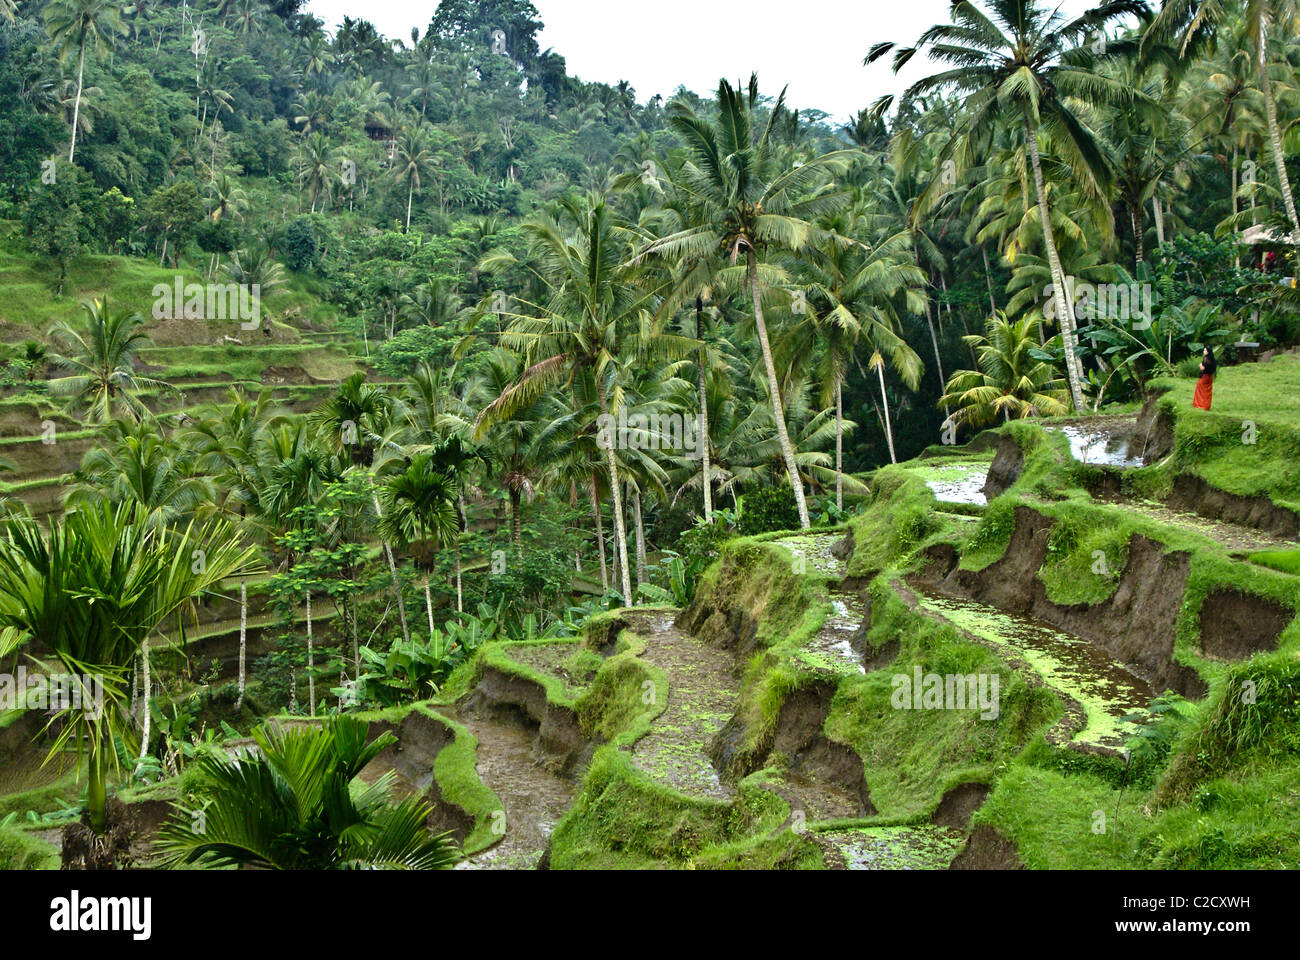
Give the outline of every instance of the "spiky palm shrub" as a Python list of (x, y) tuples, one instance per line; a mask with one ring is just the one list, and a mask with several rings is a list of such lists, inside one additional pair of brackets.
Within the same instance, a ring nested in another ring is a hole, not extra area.
[(128, 711), (130, 670), (148, 637), (174, 617), (175, 638), (184, 641), (184, 613), (190, 602), (251, 563), (254, 551), (240, 547), (235, 532), (221, 520), (179, 529), (160, 522), (158, 516), (131, 503), (114, 506), (101, 502), (87, 504), (44, 530), (30, 517), (11, 517), (0, 534), (0, 659), (29, 642), (67, 675), (98, 676), (104, 691), (99, 710), (67, 705), (50, 722), (63, 721), (50, 753), (52, 757), (72, 745), (87, 762), (89, 822), (97, 835), (105, 829), (107, 783), (111, 768), (118, 762), (113, 739), (135, 740)]
[(370, 785), (355, 782), (365, 766), (398, 738), (387, 732), (367, 744), (368, 723), (353, 717), (341, 716), (325, 721), (323, 728), (284, 729), (266, 724), (252, 732), (259, 751), (205, 754), (195, 761), (198, 808), (177, 804), (177, 814), (160, 829), (157, 845), (167, 866), (196, 865), (210, 869), (232, 866), (287, 870), (366, 869), (450, 869), (461, 857), (449, 834), (431, 834), (425, 826), (432, 807), (415, 796), (393, 804), (391, 796), (394, 776), (390, 771)]

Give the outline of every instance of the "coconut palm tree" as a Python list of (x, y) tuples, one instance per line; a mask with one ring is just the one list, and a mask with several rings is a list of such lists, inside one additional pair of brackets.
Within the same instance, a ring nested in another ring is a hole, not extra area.
[[(836, 507), (843, 508), (842, 437), (843, 406), (842, 390), (850, 362), (859, 342), (864, 340), (872, 352), (867, 366), (878, 374), (891, 462), (897, 462), (884, 379), (885, 358), (910, 390), (917, 390), (923, 370), (920, 358), (899, 334), (899, 308), (916, 315), (924, 309), (926, 276), (911, 260), (909, 235), (904, 230), (875, 244), (858, 242), (848, 247), (833, 246), (808, 256), (804, 275), (808, 282), (804, 329), (824, 346), (817, 374), (827, 400), (833, 397), (836, 413)], [(855, 236), (857, 225), (853, 216), (828, 224), (829, 229)], [(810, 348), (803, 356), (815, 355)]]
[[(640, 254), (661, 254), (673, 259), (694, 259), (709, 252), (728, 257), (732, 266), (744, 254), (744, 285), (752, 301), (754, 320), (766, 372), (775, 428), (803, 528), (810, 524), (794, 450), (788, 434), (768, 331), (763, 312), (759, 254), (771, 250), (797, 254), (843, 240), (815, 226), (811, 219), (831, 211), (846, 200), (847, 194), (830, 188), (827, 177), (844, 172), (858, 153), (845, 150), (827, 153), (806, 162), (787, 164), (771, 133), (784, 111), (784, 90), (760, 131), (757, 115), (759, 100), (757, 75), (753, 75), (746, 91), (721, 80), (717, 96), (717, 116), (712, 124), (699, 118), (685, 101), (675, 101), (670, 108), (670, 123), (686, 144), (690, 159), (682, 166), (681, 177), (693, 196), (690, 225), (651, 243)], [(780, 271), (767, 268), (768, 281), (781, 281)]]
[[(583, 199), (569, 198), (558, 204), (572, 231), (545, 215), (525, 224), (537, 273), (547, 294), (546, 304), (527, 304), (537, 315), (512, 314), (512, 323), (501, 339), (508, 348), (520, 350), (527, 364), (520, 377), (481, 412), (475, 434), (486, 432), (494, 423), (506, 420), (553, 387), (563, 385), (572, 393), (576, 383), (587, 375), (593, 379), (600, 416), (613, 419), (624, 403), (617, 376), (618, 361), (632, 358), (683, 355), (694, 346), (694, 341), (666, 332), (650, 323), (657, 306), (657, 290), (643, 285), (644, 272), (631, 262), (633, 234), (616, 217), (604, 199), (592, 194)], [(621, 487), (614, 444), (606, 442), (605, 458), (614, 510), (615, 534), (625, 602), (633, 602), (627, 559)], [(515, 263), (513, 254), (503, 251), (486, 259), (484, 270)]]
[(397, 139), (392, 174), (398, 184), (406, 183), (408, 189), (405, 228), (409, 234), (414, 193), (421, 188), (422, 176), (427, 175), (434, 161), (434, 154), (429, 145), (427, 136), (421, 126), (402, 130)]
[(1268, 57), (1268, 42), (1271, 34), (1290, 40), (1300, 32), (1300, 3), (1295, 0), (1246, 0), (1244, 5), (1223, 0), (1166, 0), (1147, 28), (1142, 42), (1144, 53), (1162, 43), (1172, 43), (1176, 48), (1178, 57), (1185, 60), (1207, 50), (1212, 52), (1222, 29), (1232, 27), (1235, 16), (1244, 14), (1245, 38), (1254, 52), (1255, 66), (1264, 103), (1269, 143), (1285, 212), (1293, 232), (1293, 242), (1300, 260), (1300, 222), (1286, 165), (1286, 157)]
[(29, 517), (9, 518), (0, 536), (0, 657), (7, 656), (27, 641), (52, 659), (51, 670), (70, 675), (96, 675), (104, 685), (101, 709), (64, 708), (56, 717), (64, 722), (53, 744), (51, 756), (72, 744), (86, 760), (88, 775), (88, 818), (93, 833), (102, 834), (106, 825), (106, 790), (111, 768), (117, 765), (116, 738), (133, 739), (128, 716), (130, 669), (149, 637), (167, 623), (175, 622), (174, 640), (184, 642), (184, 609), (190, 602), (251, 563), (255, 552), (238, 546), (232, 530), (220, 520), (178, 528), (161, 521), (156, 515), (130, 504), (88, 503), (44, 529)]
[(332, 149), (324, 134), (317, 129), (306, 133), (294, 158), (299, 180), (307, 188), (311, 197), (311, 212), (316, 213), (317, 204), (329, 199), (332, 194), (336, 175)]
[(150, 512), (161, 522), (173, 523), (192, 516), (199, 507), (213, 500), (215, 491), (211, 480), (195, 472), (194, 461), (175, 442), (161, 434), (153, 424), (116, 419), (110, 423), (104, 442), (87, 451), (68, 491), (65, 503), (70, 510), (94, 502), (133, 506)]
[(951, 408), (950, 417), (954, 424), (980, 428), (997, 422), (1036, 416), (1060, 416), (1067, 412), (1068, 393), (1056, 370), (1047, 361), (1036, 359), (1033, 354), (1039, 346), (1033, 332), (1035, 317), (1028, 313), (1016, 321), (1009, 321), (1004, 313), (999, 313), (989, 320), (985, 336), (975, 335), (964, 338), (976, 349), (980, 370), (959, 370), (949, 379), (941, 405)]
[[(1043, 135), (1071, 167), (1082, 189), (1095, 196), (1104, 196), (1110, 177), (1094, 135), (1074, 110), (1073, 102), (1122, 104), (1132, 99), (1131, 89), (1090, 69), (1095, 58), (1082, 44), (1097, 41), (1116, 20), (1145, 11), (1145, 4), (1136, 0), (1108, 0), (1070, 21), (1058, 9), (1032, 0), (986, 0), (985, 10), (969, 0), (956, 0), (949, 11), (953, 23), (931, 26), (912, 47), (898, 48), (891, 41), (874, 45), (865, 60), (870, 63), (894, 50), (893, 68), (896, 73), (920, 51), (951, 67), (913, 84), (902, 96), (905, 105), (934, 92), (954, 90), (964, 101), (960, 124), (940, 155), (936, 171), (960, 169), (972, 166), (976, 152), (1002, 119), (1020, 126), (1031, 163), (1044, 244), (1053, 279), (1053, 295), (1062, 333), (1071, 398), (1076, 411), (1085, 410), (1073, 315), (1066, 302), (1067, 286), (1057, 252), (1050, 205), (1043, 178), (1039, 137)], [(937, 176), (928, 192), (931, 199), (941, 196), (948, 186)], [(885, 96), (875, 106), (882, 113), (893, 100)]]
[(145, 389), (175, 390), (169, 383), (137, 375), (133, 366), (138, 350), (151, 344), (143, 329), (143, 321), (138, 313), (112, 310), (106, 298), (83, 303), (85, 322), (80, 330), (63, 321), (56, 323), (48, 333), (59, 351), (50, 356), (51, 363), (69, 373), (48, 382), (51, 395), (67, 397), (70, 409), (80, 412), (92, 423), (107, 423), (121, 411), (138, 421), (148, 416), (148, 411), (136, 394)]
[(76, 49), (78, 58), (77, 87), (69, 149), (68, 162), (74, 161), (87, 46), (91, 47), (94, 53), (101, 55), (109, 53), (115, 48), (117, 37), (126, 35), (128, 29), (121, 19), (121, 8), (115, 0), (52, 0), (45, 12), (46, 29), (63, 56)]
[(370, 785), (359, 780), (361, 770), (398, 739), (389, 731), (367, 743), (368, 723), (350, 716), (328, 718), (321, 728), (286, 728), (268, 722), (252, 732), (258, 750), (204, 755), (193, 764), (196, 797), (204, 816), (195, 818), (187, 800), (176, 804), (176, 815), (161, 828), (157, 845), (166, 866), (237, 867), (283, 870), (391, 869), (450, 869), (461, 857), (449, 834), (432, 835), (425, 826), (433, 809), (417, 796), (393, 803), (394, 774), (389, 772)]

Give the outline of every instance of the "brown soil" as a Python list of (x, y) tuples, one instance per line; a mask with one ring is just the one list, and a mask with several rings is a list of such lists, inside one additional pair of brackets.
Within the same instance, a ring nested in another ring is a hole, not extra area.
[(1048, 538), (1055, 521), (1025, 506), (1016, 506), (1014, 531), (1004, 556), (981, 571), (960, 570), (954, 553), (943, 557), (931, 552), (932, 562), (914, 580), (943, 594), (968, 597), (1014, 614), (1031, 616), (1061, 630), (1102, 646), (1159, 691), (1170, 689), (1190, 698), (1201, 698), (1208, 690), (1194, 669), (1174, 661), (1173, 648), (1191, 556), (1182, 551), (1165, 552), (1164, 545), (1136, 534), (1130, 539), (1127, 566), (1112, 596), (1099, 603), (1063, 605), (1049, 601), (1044, 583), (1036, 576), (1046, 557)]
[(1173, 418), (1168, 412), (1159, 408), (1158, 402), (1162, 393), (1149, 393), (1146, 398), (1137, 418), (1136, 435), (1143, 437), (1143, 455), (1147, 464), (1153, 464), (1163, 459), (1173, 451), (1175, 442)]
[(115, 797), (110, 797), (106, 806), (106, 831), (98, 837), (91, 831), (85, 813), (81, 822), (64, 826), (62, 836), (62, 868), (70, 870), (101, 870), (124, 869), (145, 864), (151, 855), (153, 840), (159, 828), (174, 812), (171, 804), (161, 801), (145, 801), (125, 805)]
[(828, 739), (823, 730), (837, 685), (830, 681), (820, 681), (789, 694), (782, 705), (769, 738), (755, 751), (739, 751), (741, 727), (734, 717), (714, 741), (711, 752), (715, 765), (726, 772), (729, 779), (739, 779), (780, 758), (787, 772), (784, 790), (777, 789), (791, 804), (792, 811), (804, 810), (808, 820), (870, 816), (877, 813), (871, 801), (861, 758), (851, 747)]
[(1219, 490), (1200, 478), (1189, 474), (1181, 474), (1175, 478), (1172, 491), (1166, 505), (1174, 510), (1194, 513), (1200, 516), (1262, 531), (1271, 537), (1284, 540), (1300, 539), (1300, 514), (1275, 504), (1265, 496), (1245, 497)]
[(303, 367), (271, 365), (262, 370), (261, 379), (262, 383), (267, 386), (300, 385), (306, 385), (324, 382), (313, 377)]
[(1023, 453), (1017, 443), (1009, 436), (999, 435), (994, 448), (995, 454), (987, 475), (982, 491), (987, 500), (991, 500), (1001, 495), (1017, 481), (1023, 469)]
[(436, 832), (450, 831), (457, 843), (462, 843), (474, 827), (473, 818), (460, 807), (445, 800), (440, 787), (433, 775), (434, 763), (439, 752), (455, 740), (453, 729), (419, 711), (412, 711), (397, 725), (385, 722), (372, 724), (369, 735), (372, 739), (384, 732), (393, 732), (398, 738), (398, 742), (386, 748), (360, 772), (360, 779), (371, 784), (390, 769), (396, 777), (393, 790), (396, 800), (417, 795), (434, 807), (425, 825)]
[(1296, 616), (1296, 611), (1289, 607), (1265, 598), (1234, 589), (1215, 588), (1207, 594), (1199, 613), (1201, 648), (1205, 655), (1228, 660), (1241, 660), (1263, 650), (1276, 649), (1280, 634)]
[(968, 828), (971, 816), (982, 806), (991, 789), (986, 783), (964, 783), (948, 791), (943, 797), (931, 817), (931, 823), (964, 831)]
[(494, 816), (492, 823), (502, 831), (501, 841), (461, 863), (462, 869), (534, 869), (543, 864), (551, 832), (572, 803), (577, 787), (572, 779), (558, 774), (547, 764), (538, 762), (537, 727), (519, 722), (520, 712), (514, 718), (462, 713), (458, 718), (477, 740), (476, 771), (480, 779), (500, 800), (504, 809)]
[(973, 831), (966, 845), (950, 865), (949, 870), (1009, 870), (1024, 869), (1024, 865), (1013, 842), (992, 827), (982, 824)]
[(487, 667), (474, 691), (461, 703), (460, 714), (463, 722), (473, 719), (516, 724), (530, 731), (534, 741), (533, 760), (555, 773), (563, 775), (571, 774), (590, 757), (594, 744), (584, 739), (575, 711), (548, 702), (545, 689), (535, 681)]

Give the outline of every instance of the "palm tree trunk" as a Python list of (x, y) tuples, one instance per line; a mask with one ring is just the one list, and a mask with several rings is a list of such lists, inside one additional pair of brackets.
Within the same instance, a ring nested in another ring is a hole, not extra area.
[(602, 584), (603, 591), (608, 592), (609, 588), (609, 580), (605, 547), (602, 515), (598, 495), (597, 475), (593, 471), (590, 488), (592, 509), (595, 521)]
[(1135, 242), (1135, 264), (1142, 264), (1144, 260), (1144, 241), (1142, 220), (1140, 207), (1130, 207), (1130, 220)]
[(72, 124), (68, 162), (72, 163), (74, 159), (77, 134), (79, 122), (79, 108), (83, 90), (83, 83), (86, 37), (83, 35), (80, 47), (78, 69), (77, 91), (74, 103), (74, 114)]
[(459, 618), (463, 611), (463, 589), (462, 570), (461, 551), (460, 544), (457, 543), (455, 549), (455, 581), (457, 601), (458, 624), (460, 622)]
[(455, 547), (457, 608), (458, 620), (463, 611), (463, 596), (462, 559), (460, 537), (461, 531), (467, 530), (467, 520), (463, 494), (458, 492), (457, 499), (457, 505), (460, 528), (457, 534)]
[(981, 248), (984, 263), (986, 278), (986, 283), (989, 295), (991, 314), (996, 314), (997, 308), (988, 257), (986, 249)]
[(306, 615), (306, 624), (308, 667), (309, 695), (309, 715), (314, 717), (316, 708), (314, 669), (314, 652), (311, 607), (311, 592), (307, 590), (305, 595)]
[(1271, 78), (1268, 71), (1266, 51), (1266, 24), (1260, 22), (1257, 58), (1261, 87), (1265, 105), (1270, 145), (1284, 206), (1293, 232), (1292, 240), (1297, 252), (1298, 267), (1300, 267), (1300, 224), (1286, 166), (1275, 98), (1273, 94)]
[(427, 617), (430, 634), (434, 632), (434, 619), (432, 606), (430, 580), (430, 576), (428, 570), (424, 579), (424, 592), (425, 596)]
[(843, 486), (842, 480), (842, 383), (838, 378), (836, 384), (836, 505), (838, 510), (843, 510), (842, 490)]
[[(926, 304), (926, 318), (936, 362), (936, 370), (940, 381), (941, 394), (946, 392), (946, 381), (943, 370), (932, 313), (932, 304), (927, 297)], [(919, 252), (914, 248), (914, 260), (918, 268), (920, 268), (920, 261)], [(949, 414), (945, 406), (945, 417)]]
[[(1234, 229), (1236, 229), (1236, 216), (1239, 212), (1238, 189), (1238, 178), (1239, 174), (1238, 159), (1238, 145), (1234, 138), (1233, 147), (1232, 170), (1232, 204)], [(1233, 245), (1237, 252), (1234, 256), (1234, 268), (1240, 268), (1240, 245)]]
[(139, 759), (143, 760), (148, 753), (151, 736), (151, 672), (148, 651), (148, 643), (147, 639), (141, 642), (142, 682), (143, 715), (142, 722), (141, 745)]
[(1157, 243), (1158, 247), (1162, 247), (1165, 242), (1164, 217), (1163, 205), (1158, 196), (1153, 195), (1152, 199), (1153, 205), (1153, 215), (1155, 226)]
[(519, 491), (512, 487), (509, 492), (510, 503), (512, 540), (518, 559), (522, 560), (523, 556), (522, 543), (521, 512), (521, 495)]
[[(626, 534), (618, 470), (613, 444), (607, 444), (606, 449), (606, 458), (612, 492), (616, 543), (616, 556), (625, 604), (631, 605), (633, 601), (627, 555)], [(608, 402), (603, 381), (598, 374), (596, 381), (599, 404), (603, 415), (609, 416)]]
[(406, 217), (406, 232), (409, 233), (411, 217), (414, 182), (412, 178), (408, 192), (408, 203)]
[(359, 639), (356, 608), (354, 603), (349, 603), (348, 619), (350, 628), (352, 644), (353, 674), (353, 680), (359, 679), (360, 673)]
[(102, 835), (106, 828), (106, 786), (108, 761), (108, 750), (112, 749), (110, 743), (91, 744), (88, 733), (85, 744), (88, 759), (87, 812), (90, 828), (95, 835)]
[(709, 443), (709, 427), (706, 386), (706, 350), (703, 345), (702, 314), (702, 298), (696, 297), (697, 338), (702, 344), (698, 351), (697, 362), (697, 384), (700, 410), (699, 439), (702, 464), (702, 478), (704, 513), (706, 522), (711, 523), (712, 513), (711, 470)]
[[(404, 641), (409, 644), (410, 636), (399, 579), (393, 553), (389, 543), (383, 542), (382, 546), (388, 565)], [(372, 504), (375, 510), (377, 518), (382, 520), (382, 512), (377, 494), (372, 494)]]
[(638, 593), (645, 580), (646, 551), (641, 500), (639, 489), (633, 488), (633, 502), (635, 529), (636, 568)]
[(1026, 120), (1026, 139), (1033, 171), (1040, 218), (1049, 265), (1053, 279), (1053, 293), (1065, 351), (1067, 374), (1073, 406), (1076, 412), (1084, 412), (1086, 408), (1084, 403), (1081, 384), (1082, 374), (1076, 350), (1072, 307), (1067, 304), (1065, 278), (1056, 247), (1045, 189), (1037, 138), (1037, 128), (1031, 121)]
[(886, 393), (882, 362), (877, 367), (882, 400), (882, 409), (891, 461), (894, 465), (898, 462), (896, 456), (888, 407), (888, 401)]
[(246, 645), (247, 623), (247, 591), (246, 577), (241, 577), (240, 588), (240, 624), (239, 647), (238, 676), (238, 693), (235, 707), (236, 713), (242, 708), (246, 685)]
[[(802, 482), (798, 470), (794, 449), (787, 432), (779, 383), (776, 373), (767, 331), (763, 315), (754, 251), (751, 245), (746, 247), (747, 279), (753, 303), (754, 316), (767, 377), (771, 403), (779, 442), (790, 483), (795, 497), (801, 529), (810, 529), (810, 522)], [(612, 464), (612, 448), (609, 452)]]

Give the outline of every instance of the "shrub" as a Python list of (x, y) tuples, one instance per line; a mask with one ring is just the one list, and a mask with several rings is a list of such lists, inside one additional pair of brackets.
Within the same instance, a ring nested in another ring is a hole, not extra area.
[(746, 536), (775, 531), (799, 528), (799, 518), (793, 492), (788, 486), (781, 484), (753, 489), (741, 498), (741, 508), (738, 526), (740, 534)]

